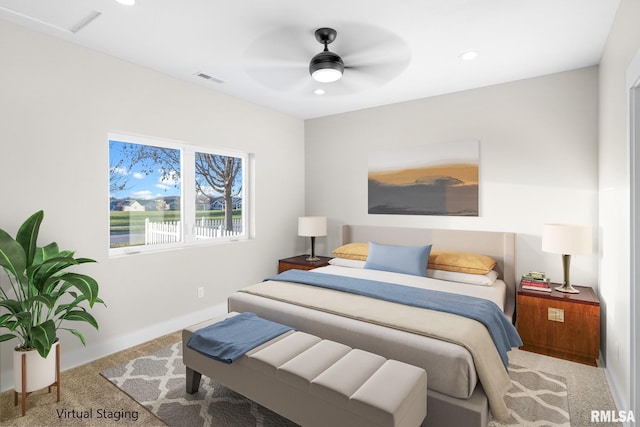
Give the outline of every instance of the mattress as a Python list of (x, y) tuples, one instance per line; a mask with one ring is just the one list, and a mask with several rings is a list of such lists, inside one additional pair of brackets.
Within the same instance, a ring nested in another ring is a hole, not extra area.
[[(242, 292), (238, 292), (230, 296), (228, 302), (229, 310), (238, 311), (251, 311), (262, 317), (286, 324), (300, 330), (391, 358), (403, 361), (425, 369), (429, 376), (429, 389), (456, 398), (465, 399), (471, 396), (478, 383), (478, 379), (472, 357), (467, 349), (457, 344), (386, 327), (303, 307)], [(389, 272), (337, 266), (332, 265), (313, 270), (315, 272), (348, 276), (388, 282), (479, 297), (493, 301), (502, 309), (505, 301), (506, 285), (500, 279), (490, 286), (471, 285)]]
[(471, 396), (478, 382), (477, 376), (471, 355), (466, 349), (456, 344), (386, 327), (307, 308), (242, 292), (238, 292), (231, 295), (228, 300), (228, 310), (238, 312), (251, 311), (261, 317), (285, 324), (296, 329), (386, 357), (402, 361), (425, 369), (428, 374), (428, 388), (451, 397), (466, 399)]

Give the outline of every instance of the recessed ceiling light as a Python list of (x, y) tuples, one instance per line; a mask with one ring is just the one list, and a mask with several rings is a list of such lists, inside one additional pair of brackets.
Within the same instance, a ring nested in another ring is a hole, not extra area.
[(317, 95), (321, 95), (325, 94), (325, 91), (324, 90), (319, 88), (319, 89), (314, 90), (314, 93)]
[(125, 5), (130, 6), (135, 4), (135, 0), (115, 0), (119, 3)]
[(477, 58), (478, 54), (476, 51), (468, 51), (458, 56), (460, 59), (466, 61), (473, 60)]

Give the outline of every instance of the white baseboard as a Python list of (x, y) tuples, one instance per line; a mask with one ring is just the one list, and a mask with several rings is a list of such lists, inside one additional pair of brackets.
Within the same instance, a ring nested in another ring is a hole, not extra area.
[[(630, 408), (628, 402), (624, 402), (622, 398), (619, 390), (618, 385), (612, 378), (610, 374), (608, 369), (605, 367), (604, 371), (606, 380), (607, 380), (614, 402), (618, 411), (623, 411), (627, 412)], [(623, 423), (623, 427), (628, 427), (631, 425), (628, 423)]]
[[(208, 309), (186, 315), (181, 317), (170, 319), (164, 322), (145, 328), (130, 333), (122, 336), (77, 349), (67, 353), (62, 348), (61, 361), (61, 370), (67, 370), (93, 361), (114, 353), (182, 329), (186, 327), (226, 313), (228, 304), (224, 302)], [(11, 370), (0, 374), (0, 392), (12, 389), (14, 388), (13, 371)]]

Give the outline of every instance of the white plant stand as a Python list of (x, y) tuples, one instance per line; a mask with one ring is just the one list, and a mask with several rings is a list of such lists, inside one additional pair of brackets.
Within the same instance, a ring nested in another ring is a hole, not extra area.
[(48, 392), (51, 393), (51, 389), (55, 386), (57, 390), (57, 398), (56, 402), (60, 402), (60, 395), (61, 391), (60, 382), (60, 344), (59, 342), (55, 344), (55, 380), (53, 383), (39, 387), (40, 388), (29, 389), (28, 384), (28, 373), (27, 352), (23, 352), (20, 356), (21, 374), (20, 391), (14, 391), (14, 406), (18, 406), (19, 396), (21, 394), (22, 412), (23, 417), (26, 413), (26, 402), (27, 396), (37, 389), (48, 387)]

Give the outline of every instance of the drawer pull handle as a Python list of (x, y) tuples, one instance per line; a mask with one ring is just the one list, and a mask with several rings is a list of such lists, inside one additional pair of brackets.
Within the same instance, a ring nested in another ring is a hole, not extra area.
[(553, 308), (549, 307), (548, 310), (548, 320), (558, 322), (564, 322), (564, 310), (562, 309)]

